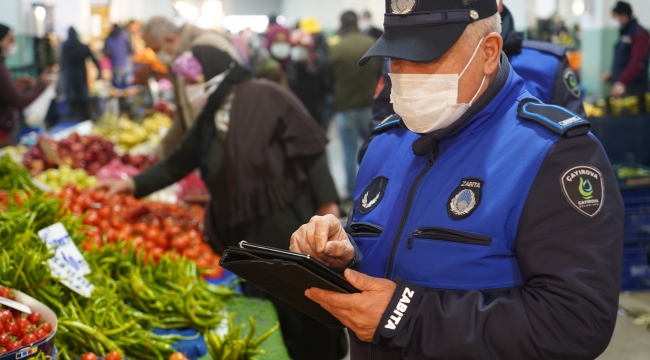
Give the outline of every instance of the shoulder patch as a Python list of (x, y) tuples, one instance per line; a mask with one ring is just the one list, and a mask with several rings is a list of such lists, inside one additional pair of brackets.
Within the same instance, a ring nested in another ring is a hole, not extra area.
[(533, 40), (524, 40), (522, 46), (526, 48), (532, 49), (548, 53), (555, 55), (559, 57), (564, 57), (567, 51), (566, 47), (548, 42), (537, 41)]
[(374, 135), (380, 134), (386, 131), (399, 125), (401, 120), (401, 118), (398, 114), (393, 114), (382, 121), (380, 124), (373, 128), (372, 133)]
[(577, 98), (581, 98), (581, 92), (577, 78), (575, 74), (571, 68), (566, 68), (563, 73), (563, 79), (564, 83), (571, 94), (573, 94)]
[(579, 213), (590, 218), (595, 217), (600, 211), (603, 205), (605, 194), (604, 182), (601, 171), (595, 167), (588, 165), (581, 165), (569, 169), (564, 172), (560, 179), (563, 192), (567, 200)]
[(587, 134), (591, 128), (591, 123), (583, 119), (579, 116), (570, 111), (559, 106), (539, 103), (537, 99), (529, 98), (521, 101), (518, 108), (519, 115), (521, 118), (534, 121), (540, 124), (559, 135), (569, 138)]

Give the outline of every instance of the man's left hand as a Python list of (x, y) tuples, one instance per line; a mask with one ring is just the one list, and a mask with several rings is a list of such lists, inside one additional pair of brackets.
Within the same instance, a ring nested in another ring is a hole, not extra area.
[(355, 333), (361, 341), (371, 342), (381, 319), (392, 297), (397, 284), (387, 279), (372, 277), (346, 268), (345, 277), (351, 284), (363, 292), (354, 294), (344, 294), (313, 288), (306, 290), (305, 295), (320, 305), (338, 319), (347, 327)]

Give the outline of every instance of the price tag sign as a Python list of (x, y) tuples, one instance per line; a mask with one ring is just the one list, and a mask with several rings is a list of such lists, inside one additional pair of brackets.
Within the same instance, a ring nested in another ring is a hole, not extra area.
[(57, 223), (39, 231), (38, 234), (42, 241), (46, 243), (48, 247), (55, 247), (55, 256), (48, 261), (52, 275), (60, 279), (61, 283), (83, 296), (89, 298), (95, 287), (83, 276), (91, 273), (89, 266), (61, 223)]

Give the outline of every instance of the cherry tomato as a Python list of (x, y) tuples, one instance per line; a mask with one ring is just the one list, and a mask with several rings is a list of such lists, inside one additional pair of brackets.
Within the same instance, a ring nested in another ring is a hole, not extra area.
[(111, 228), (111, 224), (110, 223), (107, 219), (102, 219), (99, 224), (99, 228), (103, 231), (106, 231)]
[(112, 227), (116, 229), (121, 229), (122, 226), (124, 222), (119, 216), (115, 216), (111, 218), (110, 222)]
[(36, 336), (37, 340), (40, 340), (46, 337), (47, 337), (48, 333), (41, 329), (37, 329), (32, 333)]
[(108, 206), (104, 206), (98, 210), (98, 214), (101, 219), (109, 219), (111, 215), (112, 212), (110, 207)]
[(9, 334), (14, 334), (20, 329), (19, 325), (12, 321), (5, 322), (5, 325), (4, 325), (6, 333)]
[(145, 234), (146, 239), (152, 241), (157, 241), (161, 236), (161, 232), (157, 228), (152, 226), (148, 228)]
[(0, 297), (2, 297), (13, 300), (14, 298), (13, 290), (11, 288), (7, 287), (3, 287), (1, 288), (0, 289)]
[(5, 331), (4, 326), (2, 322), (0, 322), (0, 334), (4, 334)]
[(5, 334), (1, 334), (0, 337), (0, 346), (4, 346), (8, 345), (11, 341), (9, 335)]
[(106, 191), (104, 190), (97, 190), (91, 194), (91, 197), (93, 201), (100, 203), (104, 202), (106, 194)]
[(171, 355), (168, 360), (187, 360), (187, 358), (184, 354), (177, 352)]
[(10, 352), (18, 349), (22, 347), (21, 342), (17, 341), (13, 341), (15, 342), (10, 342), (6, 347), (6, 349)]
[(194, 259), (198, 257), (199, 253), (198, 249), (196, 248), (187, 248), (183, 250), (183, 254), (186, 258), (190, 259)]
[(133, 238), (132, 237), (133, 227), (129, 224), (123, 224), (119, 232), (119, 235), (122, 240), (125, 240)]
[(190, 239), (194, 239), (199, 238), (201, 237), (197, 230), (190, 230), (187, 234)]
[(211, 265), (211, 261), (207, 258), (199, 258), (195, 260), (195, 262), (198, 268), (202, 269), (206, 269), (210, 267)]
[[(86, 235), (90, 237), (94, 237), (96, 235), (101, 235), (101, 233), (100, 228), (96, 227), (89, 228), (91, 229), (86, 230)], [(99, 223), (98, 224), (99, 226)]]
[(116, 351), (110, 351), (104, 358), (104, 360), (121, 360), (121, 358), (120, 354)]
[(81, 356), (81, 360), (98, 360), (98, 358), (94, 353), (90, 352), (89, 352)]
[(107, 230), (106, 237), (107, 241), (110, 243), (115, 243), (118, 241), (119, 233), (115, 228), (110, 228)]
[(42, 315), (38, 312), (32, 312), (32, 314), (28, 315), (27, 320), (31, 323), (38, 326), (42, 318)]
[(132, 236), (131, 241), (132, 245), (137, 248), (143, 247), (145, 244), (145, 240), (143, 236), (138, 235), (133, 237)]
[(39, 339), (33, 334), (27, 334), (23, 337), (22, 341), (22, 345), (25, 346), (29, 345), (37, 341)]
[(15, 319), (15, 323), (22, 329), (25, 330), (31, 323), (25, 318), (19, 317)]
[(183, 235), (182, 235), (173, 239), (170, 244), (171, 247), (181, 252), (186, 248), (189, 246), (189, 240), (187, 236)]
[(12, 320), (13, 318), (13, 314), (8, 310), (0, 310), (0, 322), (3, 323), (7, 322), (8, 320)]
[(143, 235), (145, 235), (148, 229), (147, 225), (139, 222), (140, 223), (136, 223), (134, 227), (134, 231)]
[(41, 329), (47, 333), (48, 335), (52, 330), (52, 325), (49, 323), (46, 322), (41, 325)]
[(166, 236), (170, 239), (172, 239), (177, 236), (181, 234), (182, 230), (179, 226), (171, 226), (173, 227), (166, 228), (165, 232)]
[(97, 212), (98, 211), (90, 210), (87, 214), (83, 221), (83, 224), (94, 226), (98, 226), (100, 219)]
[(145, 244), (145, 249), (148, 251), (150, 251), (157, 247), (157, 245), (155, 241), (146, 240), (144, 244)]

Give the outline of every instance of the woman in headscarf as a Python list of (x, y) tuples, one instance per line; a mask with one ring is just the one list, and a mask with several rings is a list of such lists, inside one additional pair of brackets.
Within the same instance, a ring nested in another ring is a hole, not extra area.
[(291, 50), (290, 33), (286, 27), (275, 23), (274, 25), (270, 26), (267, 33), (267, 48), (272, 58), (279, 62), (281, 65), (283, 70), (285, 72), (290, 61)]
[[(198, 76), (192, 60), (182, 54), (180, 63), (181, 75), (188, 77), (187, 93), (193, 106), (205, 105), (192, 128), (186, 133), (178, 146), (165, 160), (132, 179), (106, 182), (101, 185), (110, 189), (108, 195), (118, 192), (130, 192), (139, 198), (179, 181), (198, 167), (212, 199), (206, 210), (206, 232), (214, 249), (220, 253), (228, 246), (235, 246), (240, 240), (287, 249), (293, 231), (313, 215), (330, 213), (338, 215), (336, 190), (328, 168), (325, 152), (326, 138), (324, 133), (300, 102), (289, 90), (267, 80), (252, 79), (250, 72), (233, 60), (225, 51), (211, 46), (195, 46), (190, 51), (200, 66), (203, 76)], [(281, 301), (271, 297), (248, 283), (244, 283), (244, 293), (249, 296), (263, 297), (272, 300), (278, 311), (285, 343), (293, 359), (319, 359), (336, 360), (345, 355), (344, 333), (330, 329)]]
[(69, 107), (69, 116), (73, 118), (81, 118), (81, 120), (87, 120), (91, 118), (88, 102), (88, 83), (86, 67), (86, 60), (90, 58), (97, 68), (98, 77), (101, 73), (100, 65), (92, 53), (88, 46), (80, 42), (76, 31), (72, 26), (68, 30), (68, 38), (64, 43), (62, 47), (61, 58), (61, 66), (67, 103)]

